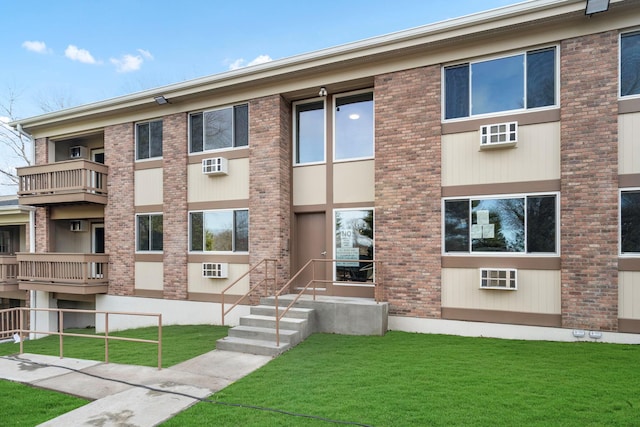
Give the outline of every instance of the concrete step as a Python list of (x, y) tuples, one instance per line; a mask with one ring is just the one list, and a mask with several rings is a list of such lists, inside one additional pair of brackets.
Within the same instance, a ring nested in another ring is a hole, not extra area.
[[(280, 319), (279, 324), (280, 331), (289, 330), (299, 331), (301, 334), (303, 339), (307, 337), (311, 334), (308, 319), (288, 318), (284, 318)], [(242, 316), (239, 320), (239, 324), (245, 326), (253, 326), (274, 329), (276, 328), (276, 318), (272, 316), (267, 316), (251, 314), (251, 315)]]
[[(315, 311), (309, 308), (299, 308), (293, 307), (285, 314), (285, 318), (293, 318), (310, 319)], [(275, 306), (271, 305), (259, 305), (257, 306), (252, 306), (250, 310), (251, 310), (251, 314), (267, 316), (275, 316)], [(278, 312), (281, 313), (284, 311), (284, 308), (280, 302)]]
[(219, 350), (231, 351), (252, 354), (270, 356), (276, 356), (291, 348), (291, 344), (281, 341), (280, 346), (276, 346), (275, 341), (268, 341), (228, 336), (216, 341), (216, 348)]
[[(276, 342), (276, 330), (272, 328), (239, 325), (229, 330), (229, 337), (268, 341)], [(280, 338), (280, 343), (288, 343), (292, 345), (296, 345), (303, 340), (302, 334), (298, 331), (293, 330), (281, 329), (279, 334)]]

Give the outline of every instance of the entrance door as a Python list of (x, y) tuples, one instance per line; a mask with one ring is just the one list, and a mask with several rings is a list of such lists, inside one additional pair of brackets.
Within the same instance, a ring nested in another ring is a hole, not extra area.
[[(324, 211), (319, 213), (304, 213), (296, 214), (295, 218), (296, 244), (292, 275), (297, 273), (310, 259), (325, 259), (327, 254), (326, 240), (326, 220)], [(310, 265), (297, 279), (292, 285), (294, 289), (299, 287), (303, 287), (311, 280), (315, 277), (316, 280), (326, 280), (328, 276), (326, 272), (330, 266), (330, 263), (322, 263), (316, 262), (314, 266), (315, 268), (315, 276)], [(324, 290), (329, 283), (317, 283), (315, 288)]]
[[(101, 254), (105, 253), (105, 242), (104, 223), (93, 223), (92, 226), (92, 253), (97, 254)], [(91, 263), (92, 278), (104, 278), (103, 263)]]

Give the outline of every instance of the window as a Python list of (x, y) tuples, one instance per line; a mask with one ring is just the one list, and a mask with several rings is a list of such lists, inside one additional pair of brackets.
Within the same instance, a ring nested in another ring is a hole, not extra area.
[(547, 48), (506, 57), (451, 66), (444, 69), (445, 91), (444, 89), (445, 107), (444, 119), (451, 119), (467, 117), (476, 115), (543, 107), (556, 105), (556, 48)]
[(162, 144), (163, 135), (162, 128), (163, 124), (162, 120), (158, 120), (145, 123), (140, 123), (136, 125), (136, 160), (140, 160), (159, 157), (162, 157)]
[(620, 250), (622, 254), (636, 254), (640, 253), (640, 189), (626, 191), (621, 191), (620, 208)]
[(248, 146), (248, 105), (244, 104), (222, 109), (191, 114), (190, 117), (190, 153)]
[(316, 101), (308, 103), (294, 105), (295, 115), (295, 137), (294, 152), (295, 164), (317, 163), (325, 161), (325, 118), (324, 101)]
[(336, 261), (336, 281), (373, 282), (374, 266), (370, 260), (374, 260), (374, 209), (343, 209), (335, 211), (335, 258), (340, 261)]
[(640, 95), (640, 31), (621, 35), (620, 47), (621, 51), (620, 56), (620, 96)]
[(216, 252), (220, 251), (231, 252), (248, 252), (248, 237), (249, 225), (248, 210), (218, 210), (214, 211), (190, 212), (190, 251)]
[(508, 196), (500, 198), (451, 199), (444, 201), (444, 253), (466, 252), (477, 253), (557, 253), (557, 195), (531, 195), (529, 196)]
[(137, 240), (136, 251), (163, 251), (163, 214), (141, 214), (137, 216)]
[(374, 153), (374, 126), (373, 93), (370, 92), (340, 97), (336, 98), (335, 119), (335, 160), (344, 160), (348, 159), (373, 157)]

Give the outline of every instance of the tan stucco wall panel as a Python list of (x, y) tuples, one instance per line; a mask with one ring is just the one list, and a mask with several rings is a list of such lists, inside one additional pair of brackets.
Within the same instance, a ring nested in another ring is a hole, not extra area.
[(161, 205), (163, 202), (163, 170), (160, 168), (153, 169), (139, 170), (135, 171), (135, 206), (152, 205)]
[(373, 202), (375, 196), (374, 191), (374, 167), (375, 165), (373, 160), (363, 161), (339, 163), (334, 164), (334, 179), (333, 188), (334, 202), (339, 203)]
[[(229, 264), (228, 279), (214, 279), (202, 277), (202, 263), (188, 263), (188, 292), (195, 293), (203, 293), (218, 294), (239, 277), (248, 271), (248, 265), (244, 264)], [(229, 295), (241, 295), (247, 292), (249, 288), (249, 278), (245, 277), (228, 292)]]
[[(244, 200), (249, 198), (249, 159), (245, 158), (237, 159), (228, 160), (228, 174), (211, 176), (202, 173), (202, 167), (200, 163), (194, 164), (190, 164), (188, 168), (188, 203), (199, 202), (216, 201), (235, 200)], [(224, 157), (224, 154), (212, 154), (211, 157)]]
[(618, 118), (619, 128), (619, 134), (618, 138), (619, 142), (618, 159), (619, 174), (635, 174), (640, 173), (640, 146), (638, 142), (640, 139), (640, 113), (620, 114)]
[[(518, 127), (518, 141), (515, 147), (497, 148), (480, 150), (479, 131), (446, 135), (442, 136), (442, 185), (447, 186), (515, 182), (555, 180), (560, 179), (560, 122), (522, 126)], [(496, 124), (501, 121), (496, 117)]]
[(560, 271), (538, 270), (517, 270), (518, 290), (500, 290), (480, 289), (479, 269), (446, 268), (442, 269), (442, 306), (459, 308), (552, 314), (561, 314), (560, 287)]
[(293, 170), (293, 206), (326, 204), (326, 165), (314, 165), (312, 166), (295, 167)]
[(135, 289), (146, 290), (163, 291), (163, 262), (135, 262)]

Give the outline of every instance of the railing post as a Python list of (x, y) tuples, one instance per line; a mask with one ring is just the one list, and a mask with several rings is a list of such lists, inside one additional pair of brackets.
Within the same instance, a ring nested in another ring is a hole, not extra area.
[(279, 348), (280, 341), (279, 332), (279, 322), (280, 316), (278, 306), (278, 294), (276, 291), (275, 296), (275, 306), (276, 332), (276, 344)]
[(24, 329), (24, 316), (23, 311), (25, 310), (20, 309), (19, 312), (19, 326), (20, 328), (18, 334), (19, 332), (20, 338), (20, 354), (24, 354), (24, 346), (22, 334)]
[(225, 294), (223, 291), (221, 301), (221, 325), (223, 326), (225, 325), (224, 321), (225, 317), (225, 308), (224, 310), (225, 304)]
[(105, 363), (109, 364), (109, 312), (105, 312)]
[(158, 319), (159, 326), (158, 327), (158, 369), (161, 370), (162, 368), (162, 315), (160, 312)]
[(60, 350), (59, 348), (60, 359), (64, 358), (63, 357), (63, 345), (64, 317), (64, 313), (61, 309), (58, 313), (59, 313), (59, 327), (58, 325), (59, 330), (58, 335), (59, 333), (59, 342)]

